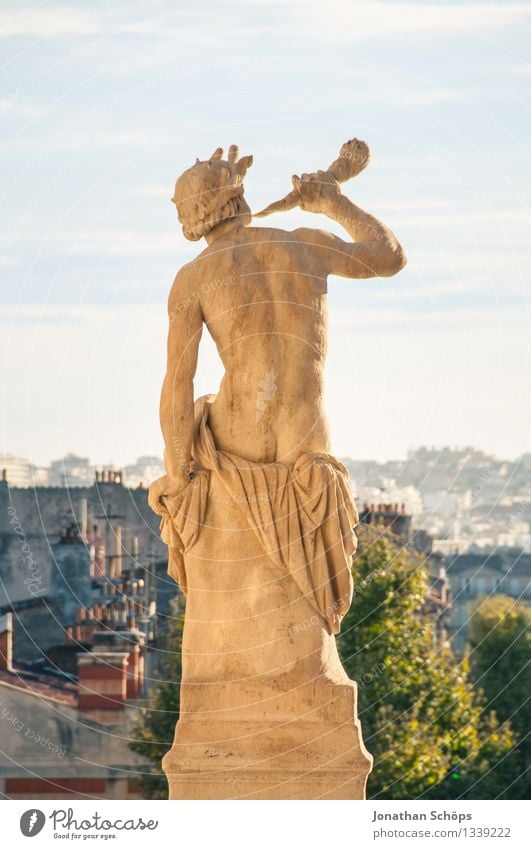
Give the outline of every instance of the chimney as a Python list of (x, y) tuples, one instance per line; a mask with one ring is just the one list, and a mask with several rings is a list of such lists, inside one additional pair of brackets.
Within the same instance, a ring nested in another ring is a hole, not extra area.
[(139, 698), (143, 690), (144, 676), (144, 646), (145, 638), (143, 633), (136, 629), (127, 630), (119, 632), (123, 648), (128, 650), (127, 681), (127, 699), (134, 699)]
[(0, 617), (0, 670), (10, 672), (13, 668), (13, 636), (12, 613), (8, 613)]
[[(127, 669), (129, 652), (113, 650), (112, 639), (113, 635), (95, 632), (94, 637), (94, 650), (88, 653), (78, 653), (79, 698), (78, 703), (80, 710), (122, 710), (127, 697), (127, 686), (128, 680)], [(102, 637), (102, 641), (97, 640), (98, 635)]]
[(79, 522), (78, 520), (79, 530), (80, 534), (83, 541), (87, 541), (88, 525), (88, 501), (86, 497), (80, 498), (79, 507)]
[(114, 556), (111, 562), (111, 577), (119, 577), (122, 571), (122, 558), (123, 554), (122, 547), (122, 526), (115, 526), (114, 531)]

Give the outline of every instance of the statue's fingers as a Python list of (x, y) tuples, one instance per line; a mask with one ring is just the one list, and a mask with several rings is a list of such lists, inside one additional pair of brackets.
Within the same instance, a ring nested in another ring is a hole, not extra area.
[(230, 163), (234, 163), (238, 160), (239, 154), (239, 150), (238, 146), (233, 144), (234, 145), (230, 145), (228, 153), (228, 160)]
[(162, 492), (162, 486), (159, 478), (150, 485), (148, 492), (148, 502), (149, 506), (153, 509), (158, 506)]
[(348, 141), (344, 144), (342, 146), (340, 152), (340, 156), (344, 156), (349, 153), (349, 151), (351, 147), (359, 141), (355, 138)]
[(211, 156), (210, 159), (213, 160), (221, 160), (223, 156), (223, 148), (219, 147), (218, 147)]

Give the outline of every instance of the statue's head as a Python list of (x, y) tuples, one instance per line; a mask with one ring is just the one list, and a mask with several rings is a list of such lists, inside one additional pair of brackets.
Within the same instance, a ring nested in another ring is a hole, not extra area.
[(252, 218), (250, 210), (243, 196), (243, 179), (253, 160), (252, 155), (239, 158), (238, 146), (230, 145), (227, 161), (222, 159), (223, 149), (219, 147), (207, 161), (197, 159), (195, 164), (181, 175), (177, 180), (172, 201), (176, 206), (179, 220), (182, 225), (183, 233), (187, 239), (195, 241), (208, 234), (212, 229), (223, 221), (238, 218), (244, 226), (249, 224)]

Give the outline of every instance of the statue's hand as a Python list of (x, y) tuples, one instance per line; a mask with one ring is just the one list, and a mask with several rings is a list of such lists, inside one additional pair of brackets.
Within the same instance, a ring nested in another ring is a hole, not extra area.
[(347, 181), (358, 175), (361, 171), (365, 169), (370, 162), (371, 152), (368, 143), (356, 139), (351, 139), (342, 145), (338, 159), (330, 165), (329, 170), (338, 181), (342, 183)]
[(331, 171), (320, 171), (309, 174), (304, 174), (300, 177), (294, 174), (292, 178), (293, 190), (297, 197), (297, 205), (303, 210), (318, 213), (326, 212), (327, 208), (336, 201), (340, 193), (339, 183), (334, 176)]
[(155, 513), (161, 514), (161, 505), (160, 501), (162, 496), (170, 497), (179, 494), (193, 479), (193, 472), (191, 471), (177, 478), (170, 478), (167, 474), (155, 480), (150, 486), (148, 493), (148, 504)]

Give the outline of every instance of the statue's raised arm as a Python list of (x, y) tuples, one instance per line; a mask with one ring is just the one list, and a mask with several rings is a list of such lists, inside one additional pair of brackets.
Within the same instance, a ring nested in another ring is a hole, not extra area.
[(357, 206), (341, 193), (340, 185), (356, 176), (367, 167), (371, 158), (370, 147), (364, 142), (354, 139), (343, 144), (338, 158), (327, 169), (292, 177), (293, 189), (282, 199), (273, 203), (253, 217), (257, 218), (298, 207), (305, 211), (322, 214), (341, 224), (352, 239), (352, 243), (320, 230), (304, 228), (295, 231), (300, 240), (317, 248), (318, 262), (323, 265), (326, 274), (334, 274), (349, 278), (365, 278), (379, 276), (391, 276), (399, 272), (406, 264), (405, 254), (400, 244), (390, 229), (377, 219)]

